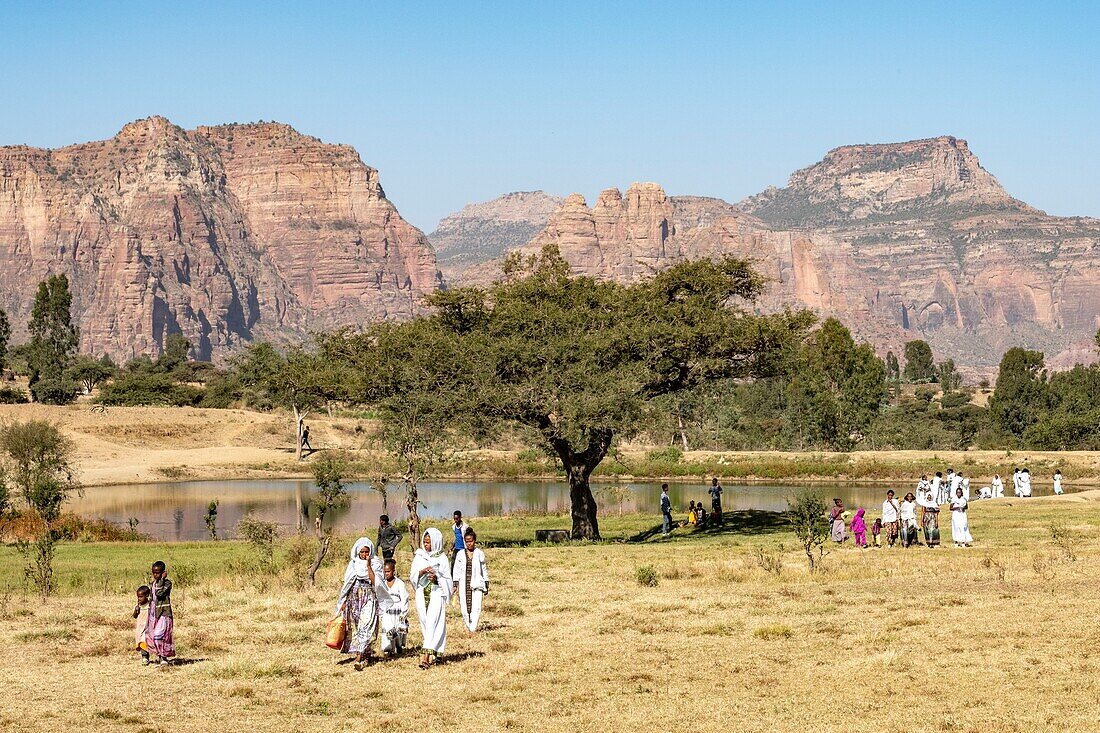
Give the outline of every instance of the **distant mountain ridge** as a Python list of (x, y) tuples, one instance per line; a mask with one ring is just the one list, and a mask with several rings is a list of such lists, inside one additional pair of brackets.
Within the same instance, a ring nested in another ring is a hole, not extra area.
[[(634, 183), (624, 195), (617, 189), (604, 190), (591, 208), (580, 194), (572, 194), (522, 249), (533, 250), (554, 242), (577, 272), (627, 282), (686, 259), (729, 253), (751, 258), (773, 282), (759, 304), (761, 308), (808, 307), (823, 315), (836, 315), (878, 349), (899, 351), (904, 342), (917, 337), (930, 340), (939, 358), (953, 358), (973, 374), (990, 374), (1006, 349), (1016, 344), (1042, 349), (1056, 368), (1094, 358), (1092, 338), (1100, 323), (1100, 223), (1095, 219), (1052, 217), (1010, 196), (980, 163), (964, 140), (946, 136), (902, 143), (846, 146), (830, 151), (820, 162), (795, 172), (784, 189), (770, 188), (737, 204), (706, 197), (668, 196), (657, 183)], [(499, 276), (499, 266), (490, 260), (451, 273), (453, 282), (485, 282)]]

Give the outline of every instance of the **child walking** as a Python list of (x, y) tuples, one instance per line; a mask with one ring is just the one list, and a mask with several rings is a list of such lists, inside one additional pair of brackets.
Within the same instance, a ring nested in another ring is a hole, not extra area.
[(851, 521), (851, 529), (855, 538), (856, 547), (863, 548), (867, 547), (866, 538), (866, 527), (864, 519), (865, 509), (860, 507)]
[(882, 528), (882, 522), (881, 518), (876, 518), (872, 526), (873, 543), (876, 548), (881, 546), (879, 538)]
[(151, 603), (151, 588), (147, 585), (142, 585), (136, 591), (137, 603), (131, 616), (135, 619), (135, 647), (141, 654), (143, 665), (150, 665), (149, 647), (146, 641), (146, 630)]

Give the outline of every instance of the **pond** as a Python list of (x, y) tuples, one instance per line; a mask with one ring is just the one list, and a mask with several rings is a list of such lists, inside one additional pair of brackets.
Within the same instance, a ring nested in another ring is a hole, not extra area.
[[(88, 488), (84, 497), (73, 501), (69, 509), (88, 518), (102, 518), (124, 527), (132, 517), (138, 520), (138, 531), (159, 540), (200, 540), (208, 537), (203, 517), (211, 499), (219, 500), (218, 536), (230, 537), (238, 521), (248, 513), (286, 528), (295, 528), (299, 505), (307, 507), (315, 489), (310, 480), (233, 480), (221, 481), (168, 482)], [(565, 514), (569, 511), (568, 487), (561, 482), (426, 482), (419, 485), (422, 518), (449, 518), (455, 509), (468, 518), (521, 514)], [(616, 484), (592, 484), (603, 514), (640, 512), (659, 514), (660, 481), (642, 481)], [(782, 511), (799, 486), (724, 484), (724, 509)], [(382, 496), (365, 483), (352, 483), (348, 487), (353, 499), (350, 507), (335, 514), (336, 529), (349, 533), (369, 528), (372, 536), (383, 507)], [(872, 485), (814, 485), (826, 497), (840, 496), (849, 508), (863, 506), (873, 515), (881, 505), (887, 488), (910, 490), (903, 484), (886, 482)], [(682, 515), (690, 500), (703, 501), (709, 512), (708, 481), (669, 484), (674, 513)], [(392, 484), (387, 507), (392, 518), (397, 522), (406, 516), (402, 486)], [(1036, 494), (1049, 493), (1050, 488), (1036, 486)]]

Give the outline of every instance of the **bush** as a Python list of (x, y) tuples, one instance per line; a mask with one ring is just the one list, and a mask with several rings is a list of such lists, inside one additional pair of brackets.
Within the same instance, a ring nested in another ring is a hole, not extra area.
[(682, 460), (684, 455), (682, 450), (674, 446), (670, 446), (666, 448), (650, 451), (646, 455), (646, 460), (650, 462), (663, 463), (678, 463)]
[(140, 372), (134, 372), (121, 375), (101, 389), (99, 403), (115, 406), (165, 405), (174, 406), (193, 406), (198, 404), (203, 395), (202, 390), (188, 385), (179, 384), (170, 375)]
[(43, 404), (63, 405), (72, 403), (80, 391), (80, 386), (74, 380), (63, 378), (54, 378), (49, 377), (39, 379), (30, 389), (36, 401)]
[(824, 545), (828, 536), (828, 528), (824, 518), (829, 507), (823, 498), (812, 489), (803, 489), (792, 499), (788, 499), (788, 508), (786, 515), (799, 542), (806, 554), (811, 572), (815, 570), (818, 562), (824, 554)]
[(18, 404), (27, 403), (28, 399), (26, 393), (21, 389), (5, 385), (0, 387), (0, 404)]
[(659, 575), (655, 567), (651, 565), (637, 567), (635, 574), (635, 579), (640, 586), (647, 587), (657, 587), (659, 584)]
[(249, 514), (239, 521), (237, 527), (238, 535), (249, 542), (257, 553), (258, 566), (261, 573), (272, 576), (275, 572), (274, 545), (278, 538), (278, 528), (275, 523), (260, 520)]
[(964, 392), (952, 392), (943, 395), (940, 400), (941, 405), (944, 409), (957, 408), (966, 405), (970, 402), (970, 395)]

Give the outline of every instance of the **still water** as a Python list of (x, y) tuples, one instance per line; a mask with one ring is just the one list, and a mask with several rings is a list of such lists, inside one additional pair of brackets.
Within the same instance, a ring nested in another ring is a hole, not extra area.
[[(197, 540), (208, 538), (204, 517), (209, 501), (218, 499), (218, 536), (230, 537), (238, 521), (248, 513), (286, 528), (295, 528), (298, 506), (308, 507), (315, 488), (310, 480), (235, 480), (231, 481), (168, 482), (88, 488), (84, 497), (73, 502), (71, 509), (82, 516), (105, 519), (125, 527), (131, 518), (138, 519), (138, 531), (160, 540)], [(568, 513), (568, 486), (558, 482), (426, 482), (419, 485), (422, 518), (449, 518), (455, 509), (470, 517), (533, 513)], [(659, 514), (660, 482), (646, 482), (592, 485), (603, 514), (639, 512)], [(788, 498), (798, 490), (799, 486), (738, 485), (724, 485), (723, 503), (726, 510), (785, 510)], [(347, 533), (377, 527), (377, 516), (383, 512), (382, 496), (364, 482), (348, 485), (352, 506), (335, 514), (336, 528)], [(880, 485), (819, 485), (814, 488), (827, 498), (841, 497), (848, 508), (880, 506), (887, 488), (895, 488), (901, 495), (911, 487), (884, 483)], [(681, 515), (690, 500), (703, 501), (709, 512), (708, 482), (670, 484), (670, 496), (675, 512)], [(405, 518), (403, 489), (391, 486), (387, 509), (394, 520)]]

